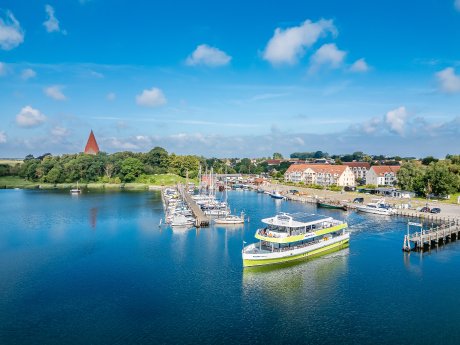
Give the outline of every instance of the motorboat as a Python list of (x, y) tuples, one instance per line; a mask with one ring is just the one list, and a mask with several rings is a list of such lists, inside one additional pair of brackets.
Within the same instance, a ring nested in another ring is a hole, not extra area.
[(372, 202), (364, 205), (360, 205), (356, 207), (357, 211), (365, 213), (369, 213), (383, 215), (392, 215), (394, 212), (393, 208), (391, 208), (391, 206), (385, 202), (385, 199), (376, 199)]

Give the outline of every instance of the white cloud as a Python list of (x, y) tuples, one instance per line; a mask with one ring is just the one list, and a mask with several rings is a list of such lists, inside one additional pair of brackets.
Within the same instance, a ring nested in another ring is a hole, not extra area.
[(385, 115), (385, 120), (386, 124), (390, 127), (391, 131), (395, 132), (401, 135), (403, 135), (406, 121), (408, 114), (405, 107), (403, 106), (402, 106), (398, 108), (390, 111)]
[(68, 129), (64, 127), (56, 126), (51, 129), (51, 134), (56, 137), (65, 137), (69, 135), (70, 133)]
[(347, 53), (347, 52), (341, 50), (337, 48), (336, 44), (332, 43), (328, 43), (330, 44), (325, 44), (320, 47), (311, 57), (310, 62), (311, 62), (310, 71), (313, 72), (320, 68), (322, 65), (327, 66), (333, 68), (337, 68), (341, 66)]
[(64, 34), (65, 36), (66, 32), (65, 30), (61, 30), (60, 26), (59, 21), (55, 16), (55, 11), (53, 7), (49, 5), (45, 5), (45, 11), (48, 17), (48, 18), (43, 24), (45, 27), (47, 32), (51, 33), (52, 32), (60, 32)]
[(17, 114), (16, 119), (16, 123), (21, 127), (35, 127), (40, 125), (44, 122), (46, 121), (46, 116), (39, 111), (40, 110), (35, 109), (30, 106), (26, 106), (21, 109), (21, 111)]
[(51, 86), (44, 89), (44, 93), (49, 97), (54, 99), (57, 100), (61, 101), (66, 99), (66, 97), (63, 93), (61, 89), (62, 89), (62, 87), (57, 85), (53, 85), (55, 86)]
[(16, 47), (21, 44), (24, 40), (24, 33), (19, 23), (14, 16), (11, 11), (6, 11), (6, 18), (0, 18), (0, 48), (4, 50), (10, 50)]
[(7, 137), (5, 132), (4, 131), (0, 131), (0, 144), (8, 142), (7, 141)]
[(328, 33), (332, 33), (334, 36), (337, 35), (337, 30), (332, 20), (326, 20), (322, 19), (314, 23), (308, 19), (299, 26), (292, 27), (284, 29), (276, 28), (273, 36), (269, 41), (263, 53), (263, 58), (274, 65), (283, 64), (295, 64), (305, 54), (305, 50), (313, 45), (322, 36), (324, 36)]
[(454, 5), (455, 9), (458, 11), (460, 11), (460, 0), (455, 0)]
[(230, 62), (232, 58), (227, 54), (223, 51), (217, 48), (209, 46), (204, 44), (198, 46), (193, 52), (186, 60), (186, 64), (190, 66), (203, 65), (214, 67), (222, 66), (226, 65)]
[(366, 62), (364, 58), (362, 58), (357, 60), (351, 65), (350, 70), (352, 72), (365, 72), (369, 71), (370, 67), (369, 66)]
[(113, 101), (116, 99), (116, 94), (113, 92), (109, 92), (111, 93), (108, 93), (106, 97), (108, 99), (106, 100)]
[(155, 107), (160, 106), (166, 104), (167, 101), (162, 91), (158, 88), (152, 87), (154, 88), (144, 90), (141, 94), (136, 96), (136, 102), (138, 105), (150, 107)]
[(459, 76), (455, 74), (455, 70), (451, 67), (448, 67), (441, 71), (436, 73), (436, 76), (438, 80), (439, 87), (442, 92), (449, 93), (455, 93), (460, 92), (460, 78)]
[(21, 75), (21, 79), (26, 80), (36, 77), (36, 72), (32, 69), (29, 68), (22, 70)]

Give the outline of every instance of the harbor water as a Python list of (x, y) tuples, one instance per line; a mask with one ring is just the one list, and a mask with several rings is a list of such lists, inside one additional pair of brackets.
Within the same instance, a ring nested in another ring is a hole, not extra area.
[[(408, 219), (322, 209), (317, 209), (315, 205), (275, 200), (266, 195), (248, 191), (229, 191), (228, 200), (234, 214), (244, 211), (251, 222), (241, 225), (184, 230), (158, 225), (164, 216), (160, 192), (86, 192), (76, 197), (66, 192), (29, 190), (0, 190), (0, 344), (221, 344), (303, 343), (308, 344), (395, 344), (406, 343), (429, 344), (460, 344), (460, 328), (455, 326), (460, 318), (460, 302), (458, 290), (460, 257), (460, 242), (453, 242), (427, 253), (404, 254), (401, 250)], [(261, 218), (273, 216), (277, 212), (301, 212), (325, 214), (348, 221), (351, 233), (349, 248), (312, 260), (270, 267), (243, 269), (241, 257), (242, 242), (252, 243)]]

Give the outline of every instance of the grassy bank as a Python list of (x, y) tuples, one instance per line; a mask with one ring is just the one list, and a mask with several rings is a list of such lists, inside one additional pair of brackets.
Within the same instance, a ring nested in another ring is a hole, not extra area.
[[(185, 178), (172, 174), (161, 174), (159, 175), (144, 175), (138, 178), (135, 182), (131, 183), (79, 183), (79, 188), (90, 189), (96, 189), (119, 190), (123, 189), (128, 190), (148, 190), (150, 185), (159, 187), (164, 186), (171, 186), (181, 182), (185, 182)], [(28, 189), (70, 189), (76, 187), (76, 183), (62, 183), (54, 184), (28, 181), (16, 176), (5, 176), (0, 178), (0, 189), (11, 189), (15, 188)], [(197, 181), (189, 180), (195, 182)]]

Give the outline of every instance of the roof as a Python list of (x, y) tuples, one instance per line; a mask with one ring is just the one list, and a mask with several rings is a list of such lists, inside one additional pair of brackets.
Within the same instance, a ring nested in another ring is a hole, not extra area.
[(400, 167), (401, 166), (372, 166), (371, 169), (372, 170), (379, 176), (384, 176), (385, 174), (392, 173), (396, 174), (399, 171)]
[(318, 223), (328, 220), (332, 220), (333, 218), (321, 215), (313, 214), (293, 214), (281, 213), (273, 217), (262, 219), (262, 222), (266, 224), (278, 226), (283, 226), (287, 227), (296, 228), (302, 227)]
[(354, 167), (358, 168), (358, 167), (362, 168), (366, 168), (368, 171), (370, 168), (370, 163), (366, 162), (343, 162), (343, 165), (349, 166), (350, 168), (354, 168)]
[(341, 165), (319, 164), (295, 164), (293, 165), (292, 165), (287, 169), (286, 173), (299, 172), (305, 171), (307, 169), (312, 169), (314, 172), (319, 173), (326, 173), (337, 174), (341, 175), (348, 167), (345, 165)]
[(84, 153), (89, 154), (96, 154), (99, 152), (99, 148), (93, 132), (92, 130), (91, 130), (87, 143), (85, 147)]
[(284, 160), (278, 159), (269, 159), (265, 161), (268, 163), (266, 164), (271, 165), (278, 165)]

